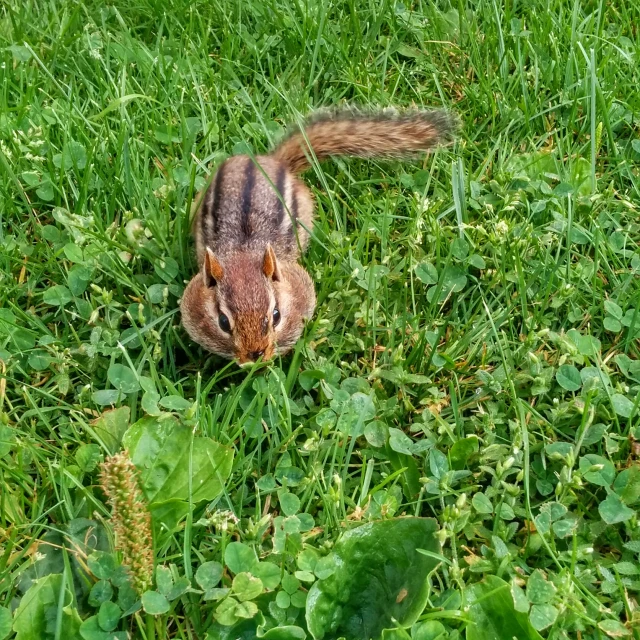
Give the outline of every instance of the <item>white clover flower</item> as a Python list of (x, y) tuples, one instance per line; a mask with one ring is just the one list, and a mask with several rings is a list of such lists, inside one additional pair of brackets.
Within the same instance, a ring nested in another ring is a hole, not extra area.
[(172, 185), (164, 184), (154, 191), (154, 194), (157, 198), (162, 200), (167, 198), (173, 190)]
[(495, 230), (498, 235), (503, 237), (507, 235), (509, 231), (509, 227), (506, 221), (502, 220), (500, 220), (496, 225)]
[(5, 156), (9, 159), (11, 159), (13, 155), (11, 151), (5, 143), (4, 141), (0, 140), (0, 149)]

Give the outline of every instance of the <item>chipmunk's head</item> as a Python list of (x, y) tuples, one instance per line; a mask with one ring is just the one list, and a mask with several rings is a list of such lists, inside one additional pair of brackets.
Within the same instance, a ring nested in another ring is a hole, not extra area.
[(273, 249), (268, 245), (264, 251), (236, 252), (229, 256), (217, 257), (210, 249), (206, 250), (201, 272), (189, 283), (181, 305), (184, 326), (193, 339), (211, 351), (230, 359), (235, 359), (241, 364), (270, 359), (277, 353), (283, 354), (291, 348), (302, 333), (304, 320), (312, 314), (315, 303), (315, 294), (309, 275), (297, 264), (279, 264)]

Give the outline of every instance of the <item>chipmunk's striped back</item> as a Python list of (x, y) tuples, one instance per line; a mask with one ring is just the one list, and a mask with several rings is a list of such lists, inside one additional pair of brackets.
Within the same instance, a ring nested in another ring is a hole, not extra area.
[(217, 253), (224, 254), (238, 250), (264, 249), (267, 244), (271, 245), (278, 256), (291, 255), (295, 259), (299, 253), (298, 243), (304, 250), (308, 236), (304, 228), (311, 228), (313, 212), (313, 200), (307, 187), (290, 171), (286, 165), (270, 156), (235, 156), (224, 162), (220, 167), (202, 201), (198, 222), (203, 245), (214, 249)]

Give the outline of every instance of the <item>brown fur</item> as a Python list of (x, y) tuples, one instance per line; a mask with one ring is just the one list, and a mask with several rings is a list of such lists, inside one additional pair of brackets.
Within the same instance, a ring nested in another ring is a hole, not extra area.
[(310, 121), (303, 132), (294, 133), (267, 156), (234, 156), (221, 165), (200, 201), (194, 224), (197, 257), (202, 269), (188, 284), (181, 302), (183, 324), (191, 337), (207, 349), (228, 358), (235, 358), (241, 363), (270, 358), (290, 351), (302, 333), (304, 321), (312, 316), (315, 306), (315, 293), (311, 278), (296, 261), (306, 248), (313, 225), (313, 200), (310, 190), (296, 175), (310, 166), (313, 155), (319, 160), (335, 155), (348, 155), (364, 157), (405, 155), (426, 150), (451, 133), (453, 121), (442, 113), (417, 111), (399, 115), (385, 113), (374, 115), (339, 113)]
[(298, 173), (310, 168), (310, 160), (315, 156), (319, 162), (328, 157), (344, 155), (359, 157), (401, 157), (428, 150), (451, 135), (456, 126), (454, 120), (447, 114), (437, 111), (411, 111), (400, 114), (391, 112), (374, 114), (337, 112), (325, 114), (309, 122), (303, 130), (294, 133), (274, 150), (273, 157), (287, 165), (290, 171)]

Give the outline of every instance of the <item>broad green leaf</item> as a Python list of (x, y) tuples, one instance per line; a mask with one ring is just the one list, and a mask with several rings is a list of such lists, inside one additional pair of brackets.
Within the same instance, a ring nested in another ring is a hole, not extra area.
[(447, 631), (443, 624), (436, 620), (429, 620), (431, 621), (418, 622), (414, 624), (411, 630), (411, 636), (412, 640), (446, 640), (447, 636)]
[(617, 572), (622, 575), (627, 576), (632, 576), (640, 574), (640, 565), (634, 563), (629, 561), (623, 561), (615, 564), (614, 566)]
[(625, 326), (630, 328), (637, 329), (640, 322), (640, 313), (638, 309), (635, 308), (631, 308), (626, 311), (621, 320), (621, 323)]
[(635, 505), (640, 499), (640, 464), (634, 464), (619, 473), (614, 482), (613, 487), (615, 493), (619, 495), (622, 500), (626, 505), (631, 506)]
[(0, 607), (0, 640), (4, 640), (8, 636), (11, 631), (12, 627), (12, 617), (11, 612), (8, 608)]
[(160, 396), (157, 392), (153, 391), (148, 391), (143, 394), (141, 401), (141, 406), (144, 411), (148, 414), (152, 416), (158, 416), (162, 413), (158, 405), (158, 401), (160, 400)]
[(556, 592), (556, 588), (552, 583), (547, 581), (540, 570), (535, 570), (531, 575), (527, 581), (526, 594), (529, 601), (533, 604), (545, 604), (549, 602)]
[(173, 576), (170, 568), (162, 565), (158, 565), (155, 570), (157, 591), (166, 596), (170, 593), (173, 587)]
[(563, 519), (553, 523), (552, 527), (555, 535), (559, 538), (566, 538), (572, 535), (576, 528), (578, 524), (576, 520)]
[(228, 596), (231, 590), (230, 588), (222, 587), (217, 587), (206, 591), (203, 598), (206, 601), (214, 600), (212, 601), (220, 601)]
[(115, 577), (117, 567), (114, 555), (113, 554), (100, 551), (95, 551), (87, 558), (87, 565), (92, 574), (97, 578), (101, 580), (109, 580)]
[(168, 256), (158, 260), (154, 264), (155, 273), (166, 282), (170, 284), (176, 277), (179, 271), (179, 264), (172, 258)]
[(389, 446), (394, 451), (408, 455), (412, 455), (414, 443), (404, 432), (396, 428), (388, 428), (389, 438)]
[(560, 503), (556, 502), (546, 502), (541, 506), (540, 510), (544, 513), (544, 512), (548, 513), (551, 521), (554, 521), (559, 519), (566, 515), (568, 511), (567, 507)]
[(275, 601), (278, 607), (282, 609), (288, 609), (291, 605), (291, 598), (289, 594), (284, 591), (279, 591), (276, 596), (276, 600)]
[(292, 595), (299, 589), (300, 585), (300, 581), (294, 576), (285, 572), (285, 574), (283, 575), (281, 583), (284, 590), (291, 595)]
[(178, 598), (187, 592), (191, 587), (191, 583), (189, 579), (185, 576), (181, 576), (176, 579), (172, 588), (167, 595), (167, 600), (172, 601)]
[(479, 439), (475, 436), (471, 436), (459, 439), (454, 443), (449, 451), (449, 456), (453, 469), (462, 469), (473, 455), (477, 453), (479, 449)]
[(132, 586), (128, 582), (118, 588), (117, 603), (125, 613), (128, 612), (133, 612), (139, 610), (141, 604), (139, 601), (139, 596)]
[(269, 492), (273, 491), (277, 485), (274, 477), (272, 473), (261, 476), (256, 482), (256, 486), (260, 491)]
[(100, 441), (104, 444), (113, 455), (119, 450), (123, 437), (129, 426), (130, 409), (127, 405), (119, 408), (104, 411), (98, 418), (91, 423), (93, 430)]
[(271, 629), (264, 633), (258, 631), (257, 638), (261, 638), (264, 640), (304, 640), (308, 637), (306, 633), (302, 628), (295, 626), (280, 626)]
[(460, 237), (456, 237), (453, 241), (451, 245), (451, 254), (457, 259), (462, 261), (468, 256), (469, 250), (469, 244), (465, 239)]
[(47, 202), (48, 202), (54, 199), (55, 194), (53, 186), (49, 179), (42, 182), (42, 185), (35, 191), (38, 197)]
[(118, 390), (125, 394), (134, 393), (140, 389), (140, 385), (137, 377), (134, 371), (128, 366), (114, 362), (109, 368), (107, 372), (107, 376), (112, 385)]
[(557, 608), (549, 604), (533, 604), (529, 617), (532, 625), (536, 630), (540, 631), (548, 627), (554, 623), (557, 618), (559, 612), (558, 612)]
[(333, 550), (336, 566), (332, 575), (313, 584), (309, 591), (306, 606), (306, 617), (309, 630), (316, 640), (343, 637), (347, 640), (359, 640), (378, 637), (384, 628), (395, 626), (393, 619), (402, 625), (412, 625), (423, 610), (429, 591), (428, 574), (437, 565), (437, 559), (418, 553), (417, 548), (439, 554), (441, 548), (435, 536), (436, 524), (433, 519), (409, 517), (375, 522), (358, 527), (347, 532), (336, 543)]
[(101, 456), (101, 451), (99, 446), (95, 444), (84, 444), (86, 445), (81, 445), (75, 455), (76, 462), (81, 470), (86, 473), (93, 471), (96, 468)]
[(633, 411), (634, 407), (634, 403), (625, 396), (621, 394), (617, 393), (612, 395), (611, 400), (612, 405), (616, 414), (620, 416), (625, 418), (629, 418)]
[(228, 544), (225, 550), (225, 554), (224, 559), (227, 566), (232, 573), (236, 574), (244, 572), (253, 572), (258, 562), (254, 551), (247, 545), (243, 543), (234, 541)]
[(611, 382), (607, 373), (596, 367), (587, 366), (580, 369), (580, 374), (583, 386), (587, 391), (594, 388), (602, 388), (606, 386), (610, 386)]
[(240, 618), (236, 612), (237, 605), (239, 604), (234, 598), (228, 597), (221, 602), (217, 607), (214, 614), (215, 619), (221, 624), (227, 626), (234, 625)]
[(516, 582), (513, 578), (510, 584), (511, 593), (515, 610), (522, 613), (529, 613), (530, 603), (524, 591)]
[(175, 498), (162, 502), (156, 502), (148, 506), (151, 514), (154, 527), (154, 538), (160, 539), (165, 536), (170, 534), (175, 530), (179, 522), (189, 513), (189, 503), (183, 500)]
[(614, 302), (607, 299), (604, 303), (604, 308), (606, 313), (616, 319), (620, 320), (623, 316), (623, 312), (620, 306)]
[(158, 404), (164, 408), (173, 411), (177, 411), (182, 412), (187, 410), (192, 407), (192, 402), (178, 395), (170, 395), (160, 399)]
[(16, 61), (22, 62), (26, 62), (30, 60), (32, 56), (31, 51), (26, 47), (21, 45), (13, 44), (6, 48), (12, 53), (13, 57)]
[(545, 445), (545, 451), (551, 460), (560, 460), (564, 458), (570, 454), (573, 450), (573, 445), (569, 443), (563, 442), (555, 442)]
[(253, 617), (258, 613), (258, 609), (256, 604), (250, 601), (245, 601), (237, 604), (235, 608), (235, 615), (240, 618), (244, 618), (248, 619)]
[(445, 269), (443, 276), (442, 291), (443, 294), (447, 295), (451, 292), (458, 292), (463, 290), (467, 282), (467, 278), (465, 270), (455, 266), (450, 266)]
[(615, 467), (609, 460), (596, 454), (588, 454), (580, 458), (579, 464), (579, 468), (585, 479), (594, 484), (606, 487), (610, 486), (615, 477)]
[(232, 587), (233, 592), (240, 602), (242, 602), (254, 599), (262, 593), (263, 589), (263, 585), (260, 579), (252, 576), (249, 572), (243, 572), (236, 575), (233, 580)]
[(578, 369), (572, 365), (565, 364), (565, 365), (560, 366), (556, 373), (556, 379), (559, 385), (566, 390), (571, 392), (579, 390), (582, 385), (582, 380)]
[(255, 640), (258, 635), (258, 626), (264, 624), (264, 617), (259, 613), (254, 619), (248, 620), (239, 620), (236, 618), (228, 625), (223, 625), (216, 621), (209, 628), (202, 640)]
[(435, 285), (438, 281), (438, 274), (437, 270), (434, 265), (429, 262), (424, 261), (417, 265), (415, 269), (416, 276), (420, 279), (420, 281), (427, 285)]
[(611, 619), (607, 619), (602, 621), (598, 623), (598, 627), (605, 633), (610, 637), (616, 638), (623, 637), (627, 637), (632, 635), (631, 631), (624, 625), (620, 621)]
[(98, 614), (98, 623), (103, 630), (108, 632), (114, 630), (120, 619), (122, 612), (119, 606), (115, 602), (106, 601), (101, 604)]
[(127, 632), (116, 632), (112, 631), (108, 632), (103, 631), (99, 624), (98, 615), (94, 615), (82, 622), (79, 631), (83, 640), (128, 640), (128, 636)]
[(71, 262), (76, 263), (80, 263), (84, 262), (84, 258), (82, 248), (78, 245), (72, 242), (71, 242), (64, 246), (63, 250), (67, 259)]
[[(64, 148), (61, 157), (61, 162), (58, 166), (62, 166), (65, 170), (69, 170), (75, 166), (79, 169), (85, 169), (87, 162), (87, 154), (85, 148), (81, 143), (74, 141), (69, 141)], [(57, 164), (56, 160), (54, 155), (54, 164)]]
[(92, 399), (95, 404), (102, 406), (115, 405), (121, 397), (122, 395), (120, 392), (114, 389), (106, 389), (104, 390), (98, 390), (92, 393)]
[(438, 479), (442, 478), (449, 470), (449, 466), (447, 456), (439, 450), (434, 448), (429, 452), (429, 463), (431, 474)]
[[(596, 424), (592, 425), (587, 429), (582, 441), (583, 446), (595, 444), (601, 441), (603, 436), (607, 429), (607, 426), (601, 423)], [(576, 431), (576, 440), (578, 437), (579, 433)]]
[[(47, 637), (48, 621), (51, 615), (57, 615), (60, 595), (60, 591), (63, 587), (63, 576), (59, 574), (51, 574), (43, 578), (35, 580), (22, 598), (14, 616), (13, 629), (16, 633), (16, 640), (34, 640)], [(75, 609), (65, 606), (62, 612), (62, 628), (64, 640), (80, 640), (79, 628), (81, 621)], [(66, 604), (71, 601), (71, 595), (67, 586), (64, 600)]]
[(69, 303), (73, 298), (72, 294), (66, 286), (62, 285), (56, 285), (46, 290), (43, 294), (43, 302), (49, 305), (63, 307)]
[(311, 583), (315, 581), (315, 577), (313, 573), (309, 571), (296, 571), (294, 575), (298, 579), (302, 582)]
[(110, 582), (106, 580), (100, 580), (95, 583), (91, 589), (89, 597), (89, 604), (94, 607), (99, 607), (102, 603), (111, 599), (113, 595), (113, 588)]
[(252, 571), (252, 574), (259, 578), (262, 582), (265, 589), (271, 590), (276, 588), (280, 582), (281, 576), (281, 570), (276, 564), (267, 561), (265, 562), (259, 562)]
[(1, 458), (10, 452), (16, 444), (16, 440), (15, 429), (0, 423), (0, 458)]
[(300, 499), (294, 494), (290, 492), (286, 491), (278, 491), (278, 497), (282, 511), (286, 516), (290, 516), (295, 514), (299, 511), (300, 507)]
[(606, 316), (603, 321), (603, 325), (606, 330), (613, 333), (617, 333), (622, 330), (622, 325), (619, 319), (610, 316)]
[(325, 378), (325, 371), (317, 369), (315, 370), (307, 370), (300, 373), (298, 377), (298, 381), (299, 383), (305, 391), (309, 391), (314, 388), (318, 386), (319, 382)]
[(296, 608), (301, 609), (305, 609), (306, 605), (307, 592), (300, 590), (295, 592), (295, 593), (291, 595), (291, 605)]
[(505, 520), (512, 520), (515, 518), (515, 514), (511, 506), (505, 502), (504, 502), (498, 506), (496, 512), (499, 517)]
[(42, 371), (48, 368), (52, 361), (52, 357), (43, 351), (35, 351), (30, 354), (28, 361), (30, 367), (37, 371)]
[(146, 613), (153, 615), (160, 615), (168, 612), (170, 607), (169, 603), (166, 597), (159, 592), (150, 590), (143, 593), (141, 599), (143, 608)]
[(210, 561), (204, 563), (198, 567), (195, 576), (196, 581), (201, 588), (206, 591), (215, 587), (219, 584), (223, 573), (223, 566), (218, 562)]
[(593, 358), (600, 352), (601, 346), (601, 341), (592, 336), (588, 335), (584, 336), (578, 333), (575, 340), (575, 343), (581, 355), (587, 356)]
[(466, 589), (465, 594), (469, 605), (468, 616), (470, 622), (466, 630), (466, 640), (489, 640), (517, 638), (519, 640), (542, 640), (540, 634), (533, 628), (526, 613), (517, 611), (514, 606), (509, 584), (497, 576), (486, 576), (483, 581), (472, 585)]
[(365, 438), (370, 445), (374, 447), (379, 448), (385, 445), (389, 432), (389, 428), (383, 421), (375, 420), (370, 422), (365, 426), (364, 435)]
[(192, 501), (211, 500), (220, 494), (231, 471), (233, 454), (232, 450), (207, 437), (193, 437), (191, 429), (180, 424), (172, 417), (160, 421), (153, 417), (144, 417), (128, 429), (123, 438), (123, 444), (128, 450), (132, 460), (140, 472), (143, 489), (149, 503), (163, 502), (171, 499), (188, 500), (189, 480), (188, 474), (190, 465), (193, 471), (192, 482)]
[(474, 254), (468, 257), (468, 263), (472, 266), (478, 269), (484, 270), (486, 267), (486, 263), (483, 257), (477, 254)]
[(483, 493), (477, 493), (473, 495), (472, 501), (472, 505), (477, 512), (484, 514), (489, 514), (493, 512), (493, 507), (488, 497)]
[(614, 524), (626, 521), (635, 515), (635, 511), (625, 505), (617, 494), (611, 493), (605, 500), (601, 502), (598, 508), (600, 514), (604, 522), (608, 524)]

